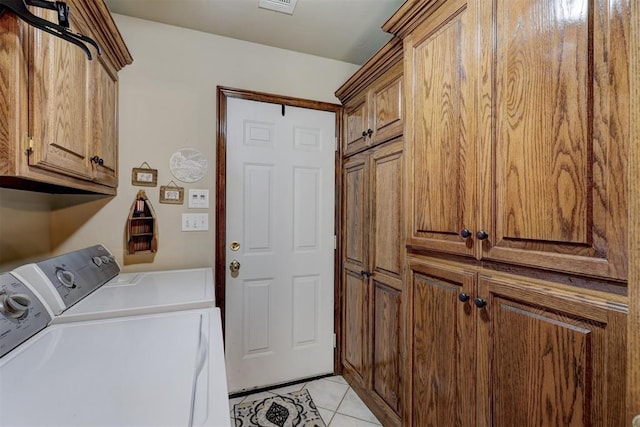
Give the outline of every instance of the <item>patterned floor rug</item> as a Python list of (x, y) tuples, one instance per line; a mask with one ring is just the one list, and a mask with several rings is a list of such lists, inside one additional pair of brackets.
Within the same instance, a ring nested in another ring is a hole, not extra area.
[(303, 390), (284, 395), (271, 397), (261, 400), (239, 403), (234, 406), (235, 427), (326, 427), (311, 397), (306, 389)]

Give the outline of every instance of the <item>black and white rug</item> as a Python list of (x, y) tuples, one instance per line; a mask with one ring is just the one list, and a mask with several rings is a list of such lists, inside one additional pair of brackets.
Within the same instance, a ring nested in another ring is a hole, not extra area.
[(234, 406), (235, 427), (326, 427), (311, 397), (306, 389), (284, 395), (275, 396), (260, 400), (249, 402), (242, 402)]

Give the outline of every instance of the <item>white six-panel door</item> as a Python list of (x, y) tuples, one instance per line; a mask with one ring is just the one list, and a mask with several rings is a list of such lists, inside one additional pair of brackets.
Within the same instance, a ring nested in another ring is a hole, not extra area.
[[(231, 98), (227, 102), (226, 232), (226, 350), (227, 372), (230, 392), (276, 384), (332, 372), (333, 368), (334, 156), (335, 144), (335, 113), (287, 106), (283, 117), (281, 105)], [(241, 266), (236, 274), (231, 273), (229, 265), (235, 259)], [(240, 243), (236, 251), (232, 250), (232, 242)]]

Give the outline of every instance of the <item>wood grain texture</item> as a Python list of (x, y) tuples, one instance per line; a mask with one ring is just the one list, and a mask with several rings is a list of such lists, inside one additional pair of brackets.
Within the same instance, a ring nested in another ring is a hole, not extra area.
[(494, 166), (482, 170), (480, 179), (482, 211), (479, 226), (488, 231), (490, 236), (484, 243), (482, 256), (525, 265), (535, 265), (549, 269), (624, 280), (627, 274), (627, 150), (629, 138), (628, 36), (629, 16), (628, 3), (607, 0), (546, 2), (530, 0), (518, 3), (496, 0), (492, 4), (483, 3), (481, 16), (482, 76), (480, 113), (482, 117), (481, 164)]
[(464, 227), (475, 233), (475, 142), (473, 138), (473, 83), (474, 33), (469, 26), (473, 21), (474, 9), (465, 6), (464, 2), (452, 1), (418, 27), (405, 41), (405, 76), (413, 92), (407, 99), (407, 109), (408, 181), (407, 239), (409, 244), (437, 250), (471, 256), (475, 254), (474, 240), (461, 238), (459, 234)]
[(403, 104), (403, 67), (402, 62), (398, 62), (388, 71), (376, 81), (371, 90), (370, 95), (370, 126), (374, 133), (371, 138), (373, 145), (379, 144), (399, 135), (403, 133), (403, 115), (404, 111)]
[(395, 413), (399, 415), (402, 384), (401, 360), (400, 362), (401, 350), (400, 332), (401, 324), (401, 291), (387, 285), (379, 280), (373, 279), (372, 335), (373, 339), (372, 366), (372, 387), (374, 391)]
[(93, 68), (93, 76), (91, 90), (91, 111), (90, 115), (93, 140), (88, 153), (90, 157), (97, 156), (104, 161), (101, 165), (91, 161), (94, 179), (97, 182), (112, 187), (117, 187), (118, 183), (118, 83), (117, 77), (110, 73), (101, 61), (96, 61), (91, 64)]
[(362, 384), (368, 382), (368, 379), (370, 367), (368, 362), (367, 339), (368, 328), (366, 322), (369, 317), (368, 304), (368, 279), (364, 278), (358, 273), (353, 272), (349, 270), (345, 270), (343, 277), (344, 293), (344, 323), (343, 334), (344, 358), (343, 363), (348, 364), (350, 368), (358, 374), (359, 380)]
[(359, 267), (364, 270), (368, 270), (366, 255), (368, 244), (365, 237), (368, 237), (368, 178), (367, 167), (368, 159), (363, 156), (357, 156), (344, 163), (344, 256), (345, 261), (356, 265), (355, 270)]
[(344, 110), (344, 123), (343, 152), (345, 156), (361, 151), (370, 145), (370, 138), (366, 135), (369, 125), (369, 117), (368, 98), (367, 93), (363, 93), (346, 104)]
[[(636, 261), (640, 259), (640, 188), (636, 185), (631, 185), (629, 196), (629, 261), (629, 283), (628, 287), (629, 297), (629, 314), (627, 334), (627, 426), (635, 416), (640, 414), (640, 263)], [(630, 183), (640, 183), (640, 53), (640, 2), (632, 1), (628, 6), (630, 10), (630, 36), (627, 40), (629, 44), (629, 50), (632, 54), (629, 62), (630, 90), (630, 115), (629, 179)]]
[(576, 298), (558, 289), (549, 292), (514, 281), (480, 276), (479, 295), (487, 300), (488, 305), (478, 313), (478, 368), (480, 425), (611, 426), (624, 424), (625, 389), (624, 385), (626, 355), (624, 351), (626, 338), (624, 334), (626, 315), (624, 306), (620, 310), (609, 308), (603, 299), (593, 304), (587, 299)]
[(373, 151), (372, 156), (371, 175), (372, 183), (371, 204), (372, 242), (370, 246), (373, 271), (382, 273), (398, 278), (402, 277), (403, 260), (402, 256), (403, 228), (402, 218), (403, 214), (403, 141), (401, 140), (392, 144)]
[(407, 381), (411, 380), (411, 412), (407, 425), (425, 427), (474, 425), (475, 413), (475, 324), (470, 302), (461, 303), (457, 297), (462, 292), (472, 295), (475, 287), (475, 272), (454, 267), (409, 259), (410, 276), (408, 279), (412, 294), (411, 307), (411, 335), (410, 360), (411, 366), (407, 367)]

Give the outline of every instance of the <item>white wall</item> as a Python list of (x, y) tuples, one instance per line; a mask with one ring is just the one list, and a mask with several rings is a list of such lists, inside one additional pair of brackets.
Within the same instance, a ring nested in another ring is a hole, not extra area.
[[(108, 199), (83, 196), (58, 196), (51, 217), (51, 240), (53, 253), (65, 252), (100, 242), (112, 250), (127, 270), (212, 266), (214, 261), (215, 183), (216, 85), (336, 103), (333, 92), (359, 68), (355, 65), (151, 22), (115, 14), (116, 21), (135, 61), (120, 72), (120, 140), (118, 197)], [(131, 169), (146, 161), (158, 171), (158, 187), (145, 189), (158, 215), (159, 231), (159, 251), (152, 260), (144, 257), (126, 257), (124, 235), (127, 216), (136, 193), (141, 187), (131, 186)], [(210, 232), (184, 233), (180, 231), (181, 213), (193, 211), (182, 205), (158, 204), (159, 185), (167, 185), (172, 179), (184, 188), (208, 188), (212, 197), (209, 219)], [(195, 147), (205, 154), (209, 163), (208, 176), (196, 183), (180, 183), (169, 173), (168, 162), (171, 154), (181, 147)]]

